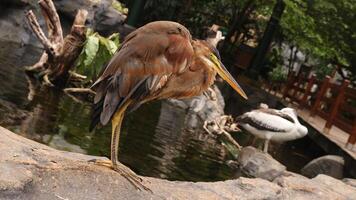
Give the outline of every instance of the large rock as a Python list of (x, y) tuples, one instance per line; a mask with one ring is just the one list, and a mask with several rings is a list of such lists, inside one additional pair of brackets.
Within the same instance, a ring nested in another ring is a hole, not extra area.
[(301, 176), (293, 175), (278, 177), (275, 183), (260, 179), (241, 178), (234, 180), (207, 183), (201, 182), (186, 182), (170, 181), (146, 177), (142, 177), (144, 184), (151, 189), (152, 193), (145, 191), (138, 191), (124, 178), (117, 173), (107, 168), (88, 163), (87, 161), (97, 157), (55, 150), (46, 146), (24, 138), (0, 127), (0, 200), (25, 199), (47, 200), (56, 199), (170, 199), (250, 199), (290, 200), (295, 199), (351, 200), (356, 199), (356, 188), (347, 185), (341, 181), (325, 176), (320, 176), (311, 180)]
[[(109, 35), (113, 33), (118, 32), (122, 33), (122, 29), (125, 30), (124, 26), (124, 22), (127, 16), (120, 13), (112, 7), (110, 6), (103, 12), (97, 14), (94, 19), (94, 23), (93, 25), (94, 29), (104, 35)], [(126, 34), (125, 32), (124, 35)]]
[(356, 188), (356, 179), (346, 178), (342, 180), (342, 181), (348, 185), (349, 185)]
[(242, 173), (247, 175), (248, 176), (252, 177), (265, 179), (271, 181), (280, 176), (283, 175), (286, 170), (286, 167), (274, 159), (268, 154), (261, 151), (253, 147), (249, 146), (242, 149), (238, 157), (238, 162), (240, 166)]
[(77, 1), (69, 0), (56, 0), (55, 3), (56, 8), (60, 14), (64, 15), (70, 19), (74, 19), (76, 15), (78, 9), (86, 9), (88, 12), (87, 22), (89, 26), (90, 26), (102, 34), (106, 35), (110, 34), (114, 32), (119, 32), (119, 29), (122, 29), (123, 24), (126, 18), (126, 15), (124, 15), (113, 8), (112, 5), (113, 0), (75, 0)]
[[(122, 38), (135, 29), (124, 24), (125, 18), (127, 17), (116, 10), (112, 7), (112, 0), (54, 0), (55, 5), (61, 19), (61, 23), (64, 33), (68, 33), (78, 9), (85, 9), (88, 11), (87, 26), (104, 35), (108, 35), (115, 32), (120, 32)], [(29, 44), (42, 47), (28, 26), (25, 15), (25, 11), (32, 9), (36, 15), (41, 27), (45, 27), (43, 18), (36, 1), (32, 0), (7, 0), (3, 1), (0, 1), (0, 39), (3, 40), (10, 41), (22, 44)]]
[(31, 34), (30, 30), (29, 30), (24, 17), (24, 10), (21, 6), (20, 8), (16, 6), (7, 6), (6, 3), (2, 4), (0, 2), (0, 11), (1, 9), (0, 18), (0, 39), (3, 40), (24, 44), (30, 43), (31, 38), (33, 40), (31, 43), (39, 45), (38, 41), (37, 43), (36, 43), (31, 36)]
[(343, 179), (344, 164), (344, 160), (342, 157), (334, 155), (327, 155), (318, 158), (311, 161), (305, 166), (301, 169), (301, 173), (305, 176), (311, 178), (315, 177), (320, 174), (325, 174), (332, 177), (339, 179)]
[(347, 185), (341, 181), (325, 175), (319, 175), (313, 179), (309, 179), (300, 175), (294, 174), (289, 172), (288, 175), (278, 177), (274, 182), (284, 188), (284, 194), (286, 199), (298, 199), (302, 200), (306, 199), (310, 200), (333, 199), (339, 199), (356, 200), (356, 195), (355, 188)]

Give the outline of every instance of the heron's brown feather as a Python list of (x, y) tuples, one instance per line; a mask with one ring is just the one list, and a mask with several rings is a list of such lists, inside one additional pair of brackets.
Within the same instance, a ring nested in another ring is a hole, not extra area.
[[(102, 110), (100, 120), (102, 124), (106, 124), (121, 104), (132, 95), (139, 99), (134, 99), (133, 104), (145, 98), (143, 94), (147, 96), (160, 88), (164, 87), (167, 78), (161, 78), (176, 73), (181, 72), (188, 68), (194, 53), (193, 49), (190, 42), (191, 38), (188, 30), (180, 24), (172, 22), (168, 23), (154, 22), (138, 29), (129, 35), (120, 48), (115, 54), (99, 78), (92, 86), (93, 90), (97, 92), (95, 99), (95, 103), (99, 103), (101, 99), (105, 99)], [(136, 94), (139, 90), (142, 94)], [(143, 78), (146, 81), (142, 82)]]

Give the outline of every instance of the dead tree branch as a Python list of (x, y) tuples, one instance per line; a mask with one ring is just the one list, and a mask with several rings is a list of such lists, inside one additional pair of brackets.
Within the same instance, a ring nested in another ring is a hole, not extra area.
[(45, 63), (47, 62), (48, 58), (48, 54), (44, 51), (39, 61), (33, 65), (32, 66), (28, 66), (24, 69), (27, 71), (32, 72), (38, 72), (42, 71), (46, 69)]
[(54, 49), (52, 44), (45, 35), (39, 24), (37, 19), (32, 10), (28, 11), (30, 12), (27, 12), (26, 16), (28, 20), (29, 24), (31, 28), (46, 50), (52, 54), (54, 54), (52, 52)]
[(41, 10), (46, 22), (48, 31), (48, 35), (51, 42), (58, 43), (63, 43), (63, 33), (59, 17), (56, 10), (54, 5), (52, 1), (50, 0), (40, 0), (39, 3)]
[(227, 140), (230, 144), (234, 145), (237, 149), (241, 149), (242, 148), (232, 137), (229, 133), (230, 132), (236, 132), (240, 131), (240, 130), (236, 124), (231, 116), (223, 115), (211, 121), (205, 121), (203, 127), (205, 131), (211, 135), (222, 136), (223, 136), (224, 140)]
[[(86, 10), (79, 10), (76, 16), (70, 32), (64, 39), (63, 37), (63, 33), (59, 17), (52, 0), (41, 0), (38, 2), (46, 24), (48, 34), (46, 35), (40, 26), (36, 17), (31, 10), (26, 14), (30, 27), (44, 47), (45, 51), (38, 62), (32, 66), (26, 68), (27, 72), (38, 73), (40, 78), (42, 78), (43, 83), (50, 86), (64, 87), (68, 83), (70, 75), (69, 71), (75, 64), (75, 62), (81, 51), (85, 40), (85, 23), (88, 13)], [(76, 76), (76, 81), (80, 80), (79, 77), (83, 78), (83, 76)]]

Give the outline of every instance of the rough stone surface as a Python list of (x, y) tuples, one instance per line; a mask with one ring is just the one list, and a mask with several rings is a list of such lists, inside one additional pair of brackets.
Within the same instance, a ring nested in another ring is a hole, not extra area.
[(69, 0), (56, 0), (55, 3), (57, 9), (60, 14), (62, 14), (70, 19), (74, 19), (78, 9), (87, 9), (88, 13), (87, 23), (97, 31), (101, 33), (106, 35), (110, 34), (114, 32), (119, 32), (120, 27), (122, 26), (126, 18), (126, 16), (117, 11), (111, 6), (113, 0), (75, 0), (77, 1)]
[(311, 161), (305, 166), (301, 169), (301, 173), (305, 176), (311, 178), (315, 177), (320, 174), (325, 174), (332, 177), (339, 179), (343, 179), (344, 164), (344, 160), (342, 157), (334, 155), (327, 155), (315, 159)]
[(342, 180), (343, 182), (351, 186), (356, 188), (356, 179), (346, 178)]
[(280, 186), (284, 188), (283, 192), (285, 199), (306, 199), (310, 200), (333, 199), (345, 199), (352, 200), (356, 199), (355, 189), (350, 186), (346, 185), (341, 181), (325, 175), (319, 175), (313, 179), (309, 179), (300, 175), (292, 173), (288, 173), (287, 175), (278, 177), (274, 182)]
[[(25, 24), (24, 12), (24, 8), (15, 6), (9, 6), (5, 3), (3, 2), (1, 3), (0, 4), (0, 11), (1, 9), (0, 18), (0, 39), (3, 40), (15, 42), (22, 44), (26, 44), (30, 43), (38, 45), (40, 44), (34, 41), (36, 40), (32, 40), (30, 32), (26, 23)], [(41, 20), (40, 23), (42, 22)]]
[(238, 162), (240, 166), (241, 171), (248, 176), (252, 177), (265, 179), (271, 181), (280, 176), (286, 171), (286, 167), (274, 159), (268, 154), (261, 151), (253, 147), (249, 146), (242, 149), (240, 153), (238, 158)]
[(257, 178), (253, 179), (245, 178), (211, 183), (199, 182), (178, 182), (146, 177), (142, 177), (145, 185), (149, 187), (153, 192), (137, 191), (122, 177), (117, 173), (107, 168), (88, 163), (87, 161), (97, 157), (55, 150), (51, 148), (22, 137), (0, 127), (0, 173), (0, 199), (8, 200), (13, 199), (33, 199), (40, 200), (63, 199), (172, 199), (252, 199), (288, 200), (293, 199), (330, 199), (351, 200), (356, 199), (356, 188), (328, 176), (320, 175), (313, 179), (308, 179), (299, 175), (292, 174), (280, 176), (273, 182)]
[(109, 35), (115, 32), (120, 32), (121, 34), (120, 30), (124, 27), (122, 27), (124, 22), (127, 16), (120, 13), (113, 8), (112, 7), (108, 7), (105, 11), (106, 12), (97, 13), (99, 14), (95, 15), (94, 22), (93, 26), (95, 30), (105, 35)]
[[(121, 37), (122, 38), (135, 29), (124, 24), (126, 16), (115, 10), (112, 6), (112, 0), (54, 0), (55, 5), (61, 19), (62, 27), (65, 33), (68, 32), (79, 8), (88, 10), (87, 26), (104, 35), (108, 35), (114, 32), (119, 32)], [(38, 8), (37, 1), (27, 0), (7, 0), (5, 1), (0, 1), (0, 39), (14, 42), (22, 44), (29, 44), (37, 46), (41, 46), (28, 26), (25, 15), (25, 11), (33, 9), (39, 21), (41, 27), (45, 27), (43, 18)]]

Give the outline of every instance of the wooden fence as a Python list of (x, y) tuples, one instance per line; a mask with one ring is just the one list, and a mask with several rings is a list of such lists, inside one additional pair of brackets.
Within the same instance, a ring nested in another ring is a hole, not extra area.
[[(356, 141), (356, 89), (348, 87), (350, 82), (347, 79), (340, 84), (331, 83), (331, 77), (327, 76), (322, 81), (318, 81), (314, 75), (309, 78), (300, 76), (296, 77), (292, 75), (288, 79), (287, 83), (279, 84), (273, 83), (265, 84), (266, 90), (280, 90), (284, 99), (289, 100), (289, 101), (298, 105), (300, 109), (308, 109), (311, 116), (317, 115), (325, 119), (324, 132), (328, 133), (333, 125), (339, 128), (349, 134), (347, 144), (355, 145)], [(280, 86), (284, 84), (284, 87)]]

